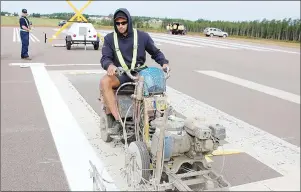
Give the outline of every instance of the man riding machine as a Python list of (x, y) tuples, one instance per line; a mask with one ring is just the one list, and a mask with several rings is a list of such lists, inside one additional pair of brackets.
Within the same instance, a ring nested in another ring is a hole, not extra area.
[[(132, 28), (130, 13), (125, 9), (118, 9), (114, 15), (114, 27), (115, 31), (105, 36), (101, 61), (102, 67), (108, 72), (100, 81), (100, 98), (102, 105), (101, 137), (106, 142), (110, 142), (113, 138), (125, 141), (125, 167), (126, 179), (129, 186), (138, 189), (138, 186), (149, 186), (148, 190), (162, 191), (167, 190), (192, 191), (191, 185), (198, 185), (198, 190), (221, 190), (230, 186), (221, 176), (212, 171), (205, 159), (205, 155), (214, 152), (225, 137), (225, 128), (219, 125), (204, 125), (198, 119), (192, 118), (183, 119), (172, 116), (172, 107), (167, 103), (166, 88), (166, 80), (169, 76), (169, 68), (168, 61), (163, 54), (155, 45), (149, 34)], [(162, 68), (144, 66), (146, 50)]]
[[(166, 72), (169, 70), (168, 63), (164, 55), (154, 44), (154, 42), (150, 36), (146, 33), (132, 28), (131, 17), (126, 9), (120, 9), (116, 11), (114, 19), (114, 24), (115, 31), (105, 36), (102, 51), (101, 65), (107, 71), (107, 75), (102, 78), (100, 84), (101, 95), (105, 104), (105, 110), (108, 128), (107, 132), (107, 136), (103, 135), (107, 141), (111, 140), (109, 135), (113, 136), (118, 134), (121, 129), (122, 131), (122, 118), (125, 116), (123, 108), (127, 110), (131, 101), (130, 95), (134, 93), (135, 86), (134, 86), (133, 82), (138, 80), (137, 75), (142, 76), (152, 72), (155, 75), (159, 75), (158, 77), (154, 76), (150, 83), (154, 83), (155, 78), (160, 78), (161, 73), (159, 72), (159, 68), (144, 66), (145, 58), (145, 51), (147, 51), (157, 63), (159, 63)], [(165, 79), (162, 79), (156, 83), (160, 83), (156, 86), (161, 86), (163, 93), (165, 90)], [(118, 88), (119, 99), (122, 100), (118, 108), (116, 103), (116, 99), (115, 95)], [(129, 111), (128, 117), (131, 118), (132, 115)]]

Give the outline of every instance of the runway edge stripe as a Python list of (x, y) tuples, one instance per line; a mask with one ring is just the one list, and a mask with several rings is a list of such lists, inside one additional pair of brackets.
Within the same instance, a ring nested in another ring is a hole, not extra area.
[[(112, 181), (112, 177), (108, 173), (104, 166), (89, 143), (80, 127), (70, 111), (68, 107), (61, 97), (59, 92), (50, 78), (48, 73), (45, 68), (43, 63), (38, 63), (32, 64), (26, 63), (30, 66), (41, 101), (55, 144), (57, 148), (64, 171), (71, 191), (88, 191), (93, 190), (93, 183), (89, 171), (91, 168), (89, 161), (90, 159), (97, 168), (99, 173), (102, 173), (102, 177), (108, 181)], [(115, 184), (104, 183), (108, 191), (114, 191), (118, 190)]]

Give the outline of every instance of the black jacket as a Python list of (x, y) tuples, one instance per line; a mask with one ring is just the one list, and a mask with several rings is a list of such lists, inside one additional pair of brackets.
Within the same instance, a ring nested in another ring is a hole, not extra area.
[[(136, 65), (143, 65), (146, 60), (146, 50), (150, 54), (155, 61), (162, 66), (163, 64), (167, 64), (169, 63), (162, 52), (155, 46), (154, 42), (148, 33), (141, 31), (137, 30), (138, 40), (137, 60)], [(128, 20), (128, 35), (125, 37), (118, 32), (116, 25), (113, 26), (115, 30), (118, 35), (118, 42), (121, 53), (125, 62), (130, 69), (132, 60), (133, 52), (133, 46), (134, 40), (133, 35), (134, 35), (133, 31), (132, 20), (130, 15), (127, 9), (122, 8), (117, 10), (114, 14), (113, 18), (115, 18), (115, 15), (120, 11), (124, 12), (127, 16)], [(104, 43), (102, 49), (102, 56), (100, 61), (102, 68), (106, 70), (110, 64), (114, 64), (115, 66), (120, 67), (121, 66), (115, 51), (114, 41), (113, 36), (113, 32), (108, 34), (104, 38)]]

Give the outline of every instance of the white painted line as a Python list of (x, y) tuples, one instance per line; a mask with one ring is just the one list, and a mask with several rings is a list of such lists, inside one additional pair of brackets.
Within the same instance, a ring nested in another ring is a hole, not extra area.
[(26, 63), (9, 63), (9, 66), (16, 66), (25, 67), (29, 67), (33, 65), (41, 65), (41, 63), (30, 63), (24, 62)]
[[(196, 41), (206, 41), (212, 43), (214, 42), (215, 43), (227, 45), (235, 47), (239, 47), (247, 49), (264, 51), (274, 51), (288, 53), (296, 54), (300, 54), (300, 52), (288, 51), (279, 49), (275, 49), (271, 48), (257, 46), (245, 44), (242, 44), (230, 42), (224, 42), (216, 40), (209, 39), (202, 37), (193, 37), (185, 36), (183, 37), (179, 36), (175, 36), (175, 38), (181, 38), (190, 39)], [(170, 37), (170, 35), (162, 34), (159, 35)], [(154, 33), (149, 33), (152, 34)]]
[[(50, 128), (66, 177), (71, 191), (93, 191), (93, 182), (89, 171), (91, 168), (89, 160), (96, 166), (99, 172), (105, 180), (112, 182), (111, 176), (107, 172), (102, 163), (89, 143), (80, 127), (70, 111), (68, 107), (61, 97), (59, 92), (50, 78), (43, 64), (38, 65), (30, 65), (30, 66), (35, 82)], [(103, 182), (107, 189), (107, 191), (118, 190), (115, 184)]]
[(29, 36), (31, 40), (31, 41), (35, 42), (35, 40), (30, 33)]
[(9, 63), (9, 66), (19, 66), (25, 64), (23, 63)]
[(65, 74), (101, 74), (108, 73), (104, 70), (55, 70)]
[[(175, 36), (177, 35), (171, 37), (175, 39), (191, 40), (195, 42), (206, 43), (221, 45), (224, 45), (233, 47), (242, 48), (246, 48), (244, 47), (249, 45), (237, 44), (237, 45), (230, 43), (220, 41), (216, 41), (211, 39), (207, 39), (199, 37), (180, 36)], [(170, 38), (170, 35), (163, 34), (161, 35), (161, 34), (159, 35), (164, 37)], [(253, 49), (256, 50), (263, 50), (261, 49)], [(159, 34), (152, 34), (154, 35), (158, 35)]]
[(16, 40), (16, 28), (13, 28), (13, 42), (17, 41)]
[(277, 97), (281, 99), (299, 104), (300, 104), (300, 97), (301, 96), (284, 91), (274, 88), (263, 85), (250, 81), (246, 80), (236, 77), (222, 73), (215, 71), (196, 71), (196, 72), (213, 77), (230, 82), (234, 84), (235, 84), (252, 89), (256, 91), (262, 92), (269, 95)]
[(257, 47), (259, 48), (254, 48), (250, 46), (246, 45), (237, 45), (230, 43), (223, 42), (221, 41), (217, 41), (201, 38), (185, 37), (178, 36), (173, 38), (178, 39), (190, 39), (194, 41), (194, 42), (198, 42), (208, 44), (208, 46), (211, 45), (219, 45), (226, 46), (234, 48), (243, 49), (247, 49), (257, 51), (263, 51), (268, 52), (269, 50), (264, 49)]
[[(108, 143), (104, 142), (101, 138), (100, 127), (103, 126), (103, 121), (99, 116), (78, 91), (76, 87), (71, 83), (66, 75), (61, 71), (54, 70), (48, 72), (52, 80), (55, 84), (60, 92), (61, 95), (64, 100), (72, 113), (77, 120), (78, 123), (83, 130), (87, 139), (96, 152), (98, 156), (102, 161), (105, 166), (107, 171), (111, 175), (117, 186), (121, 191), (131, 191), (126, 182), (122, 173), (122, 171), (125, 167), (124, 146), (120, 145), (114, 146), (114, 143)], [(68, 70), (71, 72), (73, 70)]]
[(173, 41), (169, 41), (161, 39), (153, 38), (154, 41), (167, 43), (177, 45), (189, 47), (197, 47), (201, 48), (202, 46), (195, 45), (191, 44), (182, 43)]
[(101, 66), (101, 64), (48, 64), (50, 65), (46, 65), (44, 66), (51, 67), (57, 67), (72, 66)]
[(198, 117), (203, 117), (210, 123), (217, 123), (226, 127), (226, 134), (227, 136), (226, 141), (237, 147), (239, 150), (243, 151), (264, 164), (270, 167), (281, 174), (286, 175), (297, 170), (300, 170), (300, 148), (281, 139), (273, 135), (234, 117), (195, 99), (176, 90), (170, 87), (167, 87), (167, 93), (171, 103), (175, 110), (187, 117), (195, 116)]
[(173, 41), (177, 41), (187, 43), (193, 43), (194, 46), (196, 44), (198, 46), (209, 46), (218, 48), (227, 49), (238, 49), (236, 48), (230, 47), (217, 45), (209, 44), (200, 43), (196, 41), (190, 40), (182, 40), (178, 38), (164, 37), (162, 36), (164, 35), (157, 36), (159, 35), (152, 35), (153, 37), (160, 38)]
[(97, 69), (98, 70), (55, 70), (55, 71), (67, 74), (103, 74), (107, 72), (105, 70), (101, 70)]
[[(50, 65), (45, 64), (44, 66), (49, 67), (57, 67), (72, 66), (101, 66), (101, 64), (48, 64)], [(38, 64), (38, 65), (41, 63), (9, 63), (9, 66), (22, 66), (26, 65), (29, 66), (34, 64)]]
[(52, 44), (53, 47), (66, 47), (66, 44)]
[(31, 33), (31, 35), (37, 42), (41, 42), (40, 41), (35, 35)]
[(17, 39), (18, 42), (21, 42), (20, 31), (17, 27), (16, 29)]

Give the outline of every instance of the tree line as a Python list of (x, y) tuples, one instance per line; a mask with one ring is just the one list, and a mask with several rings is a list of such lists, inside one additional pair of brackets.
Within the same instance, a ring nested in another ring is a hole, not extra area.
[[(231, 36), (242, 36), (252, 38), (260, 38), (277, 40), (290, 41), (301, 41), (301, 19), (296, 19), (288, 18), (281, 20), (270, 20), (264, 19), (261, 21), (257, 20), (253, 21), (214, 21), (199, 19), (195, 21), (179, 19), (162, 18), (138, 16), (132, 16), (133, 23), (134, 27), (139, 28), (158, 29), (156, 30), (165, 31), (168, 24), (174, 22), (179, 22), (183, 24), (186, 28), (187, 32), (202, 33), (205, 28), (209, 27), (218, 28), (226, 32)], [(101, 15), (93, 15), (83, 14), (88, 21), (94, 24), (97, 24), (105, 26), (113, 26), (112, 18), (113, 14), (107, 16)], [(74, 15), (74, 11), (69, 13), (56, 13), (48, 14), (32, 13), (30, 17), (45, 17), (65, 20), (69, 20)], [(158, 20), (161, 22), (159, 25), (155, 25), (149, 21), (154, 19)], [(89, 19), (92, 17), (108, 17), (105, 19), (99, 20), (95, 20)], [(1, 16), (6, 14), (9, 12), (1, 12)]]
[[(279, 40), (290, 41), (301, 41), (301, 20), (299, 19), (286, 18), (282, 20), (274, 20), (276, 19), (270, 20), (264, 19), (261, 21), (257, 20), (253, 21), (242, 21), (238, 22), (222, 21), (212, 21), (200, 19), (194, 22), (185, 20), (177, 20), (185, 25), (188, 32), (203, 32), (204, 28), (211, 27), (218, 28), (226, 32), (231, 36), (242, 36), (254, 38), (259, 38)], [(165, 27), (169, 23), (176, 20), (166, 20), (162, 23), (162, 27)]]
[[(301, 19), (296, 19), (288, 18), (281, 20), (270, 20), (264, 19), (261, 21), (257, 20), (253, 21), (238, 21), (234, 22), (228, 21), (213, 21), (201, 19), (194, 21), (179, 19), (170, 19), (166, 18), (162, 19), (158, 18), (146, 17), (133, 16), (133, 25), (138, 28), (155, 28), (147, 22), (151, 19), (161, 20), (162, 22), (157, 29), (159, 29), (162, 31), (166, 30), (166, 27), (169, 23), (176, 22), (182, 23), (186, 28), (187, 32), (202, 33), (208, 27), (218, 28), (228, 33), (229, 36), (242, 36), (252, 38), (257, 38), (278, 40), (300, 42), (301, 40)], [(112, 26), (113, 25), (112, 21), (101, 21), (103, 22), (100, 24)]]

